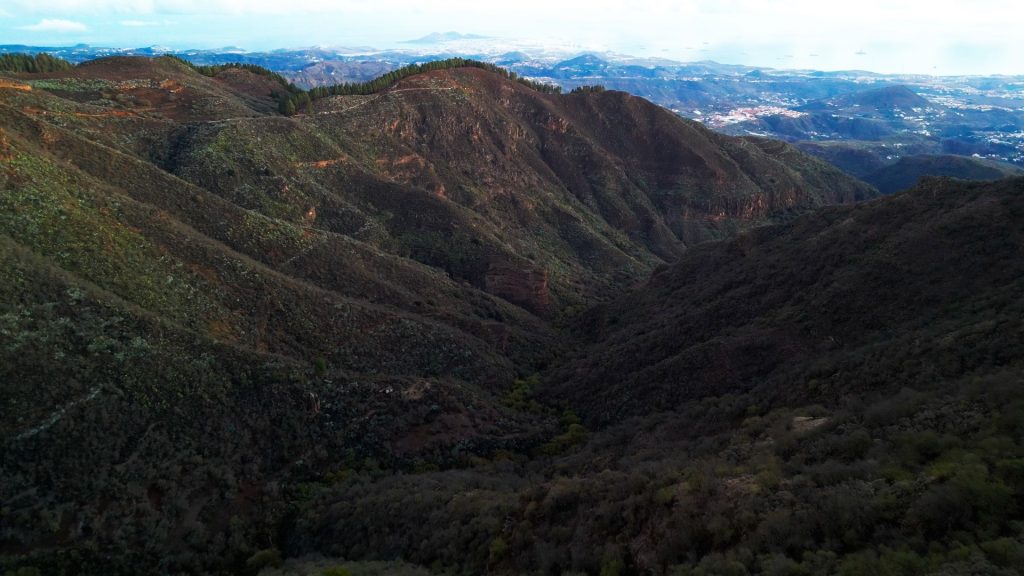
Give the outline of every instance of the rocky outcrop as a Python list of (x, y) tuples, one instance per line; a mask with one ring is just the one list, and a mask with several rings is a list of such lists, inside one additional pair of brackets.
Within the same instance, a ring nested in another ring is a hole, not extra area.
[(543, 316), (549, 313), (551, 309), (551, 298), (548, 285), (549, 276), (547, 270), (520, 266), (514, 264), (501, 262), (494, 262), (489, 266), (485, 279), (485, 287), (486, 291)]

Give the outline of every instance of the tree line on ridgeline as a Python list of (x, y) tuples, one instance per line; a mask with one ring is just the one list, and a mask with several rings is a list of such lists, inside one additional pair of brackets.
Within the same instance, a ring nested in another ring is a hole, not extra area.
[(41, 73), (62, 71), (72, 69), (74, 65), (65, 60), (46, 53), (41, 53), (34, 55), (20, 53), (0, 54), (0, 71), (24, 73)]
[[(404, 66), (366, 82), (346, 83), (303, 90), (278, 73), (259, 65), (248, 63), (229, 63), (214, 65), (197, 65), (179, 56), (169, 54), (162, 57), (176, 61), (207, 77), (214, 77), (227, 69), (240, 69), (269, 78), (279, 84), (284, 90), (274, 92), (273, 97), (277, 100), (279, 112), (286, 115), (310, 111), (312, 102), (326, 97), (344, 95), (369, 95), (378, 93), (393, 86), (407, 77), (430, 71), (469, 67), (483, 69), (519, 83), (541, 93), (559, 94), (562, 90), (560, 86), (534, 81), (493, 64), (464, 58), (452, 58)], [(75, 66), (68, 61), (45, 53), (34, 55), (15, 53), (0, 55), (0, 71), (37, 73), (70, 70)], [(585, 86), (574, 89), (572, 93), (604, 91), (604, 86)]]
[(601, 85), (581, 85), (571, 90), (569, 94), (582, 94), (601, 93), (607, 90), (605, 86)]
[(331, 96), (348, 95), (371, 95), (392, 87), (405, 78), (430, 71), (469, 67), (483, 69), (519, 83), (539, 92), (550, 94), (561, 93), (561, 86), (542, 83), (522, 77), (511, 71), (489, 63), (463, 58), (450, 58), (419, 64), (412, 64), (396, 69), (370, 81), (359, 83), (344, 83), (331, 86), (316, 87), (306, 91), (297, 91), (279, 99), (279, 110), (282, 114), (291, 115), (301, 111), (308, 111), (313, 101)]

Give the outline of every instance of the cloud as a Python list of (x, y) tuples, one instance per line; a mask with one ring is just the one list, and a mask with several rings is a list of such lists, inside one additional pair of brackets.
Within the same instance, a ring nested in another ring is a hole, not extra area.
[(120, 26), (131, 27), (141, 27), (158, 26), (162, 23), (157, 21), (137, 20), (124, 20), (119, 22)]
[[(408, 9), (416, 4), (415, 0), (307, 0), (295, 5), (277, 0), (48, 0), (44, 3), (37, 0), (5, 0), (4, 5), (9, 5), (20, 12), (67, 15), (76, 14), (105, 15), (114, 14), (171, 14), (194, 15), (226, 14), (230, 15), (247, 14), (278, 15), (298, 13), (346, 13), (375, 12), (379, 10)], [(451, 0), (458, 4), (465, 4), (471, 0)]]
[(19, 27), (22, 30), (37, 32), (57, 32), (62, 33), (79, 32), (83, 32), (87, 30), (86, 24), (79, 22), (61, 19), (48, 19), (44, 18), (35, 24)]

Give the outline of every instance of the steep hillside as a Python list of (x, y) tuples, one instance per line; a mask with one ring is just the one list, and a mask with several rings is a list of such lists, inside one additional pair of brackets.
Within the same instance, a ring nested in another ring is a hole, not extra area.
[(959, 156), (943, 155), (932, 156), (926, 155), (901, 157), (897, 162), (861, 177), (866, 181), (872, 184), (883, 194), (891, 194), (911, 187), (921, 178), (927, 176), (942, 176), (968, 180), (992, 180), (1024, 174), (1024, 170), (1012, 165), (986, 160)]
[[(684, 245), (724, 235), (819, 205), (869, 196), (874, 191), (826, 166), (794, 157), (776, 157), (744, 141), (719, 136), (642, 100), (619, 93), (562, 96), (541, 94), (480, 69), (459, 69), (421, 74), (375, 96), (338, 97), (317, 101), (314, 113), (285, 120), (247, 120), (202, 126), (180, 134), (170, 171), (264, 214), (301, 219), (315, 209), (316, 225), (359, 237), (386, 249), (447, 271), (452, 276), (540, 312), (580, 304), (611, 293), (646, 273), (658, 261), (675, 258)], [(545, 279), (550, 296), (540, 284), (529, 288), (534, 278)], [(503, 287), (526, 282), (521, 294)]]
[(885, 143), (856, 142), (844, 141), (833, 141), (815, 142), (805, 141), (794, 144), (801, 150), (826, 161), (843, 171), (858, 178), (862, 178), (887, 166), (890, 161), (886, 158), (892, 154)]
[[(382, 93), (317, 100), (311, 111), (288, 118), (276, 113), (273, 79), (244, 69), (219, 70), (211, 78), (174, 59), (112, 58), (56, 72), (7, 76), (0, 81), (0, 379), (0, 571), (33, 566), (45, 573), (255, 573), (261, 550), (290, 547), (301, 526), (329, 519), (311, 505), (326, 488), (372, 479), (412, 481), (573, 450), (587, 435), (575, 415), (538, 402), (539, 376), (581, 341), (562, 328), (585, 307), (621, 294), (660, 264), (678, 258), (701, 241), (784, 220), (822, 205), (863, 199), (874, 190), (783, 144), (721, 136), (625, 93), (544, 95), (499, 74), (476, 69), (445, 70), (409, 77)], [(482, 514), (465, 560), (446, 556), (441, 561), (477, 574), (495, 526)], [(406, 549), (386, 538), (351, 556), (394, 559)]]
[(550, 397), (566, 400), (592, 422), (607, 422), (709, 396), (753, 390), (767, 403), (830, 402), (846, 395), (924, 386), (975, 371), (1018, 365), (1024, 331), (1014, 295), (1023, 288), (1024, 264), (1020, 250), (1024, 228), (1024, 179), (973, 185), (931, 178), (915, 189), (887, 200), (823, 209), (782, 226), (756, 230), (732, 240), (693, 248), (677, 264), (657, 270), (646, 286), (587, 315), (579, 331), (594, 338), (595, 346), (551, 376)]
[[(42, 90), (9, 94), (8, 103), (30, 117), (60, 126), (156, 165), (239, 206), (291, 224), (355, 238), (386, 252), (444, 270), (450, 276), (547, 317), (579, 309), (594, 299), (613, 295), (645, 275), (660, 262), (674, 259), (686, 245), (730, 234), (825, 204), (872, 196), (873, 189), (795, 151), (768, 150), (747, 141), (719, 136), (643, 100), (620, 93), (561, 95), (541, 94), (497, 74), (473, 68), (434, 71), (409, 78), (379, 94), (319, 99), (311, 113), (286, 119), (269, 112), (274, 86), (269, 79), (234, 68), (207, 79), (174, 59), (115, 58), (98, 61), (68, 71), (24, 79)], [(145, 86), (148, 106), (137, 106), (138, 86)], [(95, 94), (95, 82), (109, 87)], [(118, 81), (99, 80), (104, 72)]]
[[(65, 271), (4, 236), (0, 240), (0, 259), (5, 271), (0, 312), (0, 381), (4, 382), (0, 496), (3, 502), (1, 567), (32, 566), (47, 574), (212, 573), (245, 571), (245, 560), (259, 549), (273, 546), (277, 527), (301, 492), (300, 482), (320, 479), (328, 473), (385, 466), (411, 469), (418, 461), (450, 466), (466, 457), (450, 451), (456, 444), (468, 453), (486, 454), (498, 448), (517, 449), (520, 442), (530, 445), (546, 424), (509, 411), (486, 389), (455, 378), (350, 373), (333, 365), (266, 353), (210, 338), (152, 314)], [(399, 347), (416, 337), (391, 339)]]
[[(4, 384), (0, 499), (4, 503), (3, 554), (55, 571), (84, 564), (106, 574), (162, 563), (172, 571), (237, 570), (283, 516), (294, 482), (373, 461), (392, 467), (455, 465), (470, 455), (542, 442), (553, 425), (551, 417), (512, 411), (503, 400), (518, 374), (533, 372), (559, 350), (564, 339), (532, 314), (411, 260), (388, 254), (355, 238), (255, 213), (176, 177), (117, 147), (120, 136), (167, 122), (153, 116), (78, 116), (76, 111), (94, 109), (35, 90), (0, 89), (0, 245), (5, 273), (0, 292), (0, 379)], [(212, 531), (237, 534), (232, 541), (206, 537)], [(90, 139), (108, 126), (106, 143)]]
[(578, 329), (594, 341), (563, 366), (556, 366), (522, 395), (528, 401), (564, 405), (563, 432), (529, 456), (509, 455), (468, 469), (372, 478), (365, 475), (321, 486), (317, 496), (300, 514), (287, 549), (292, 555), (321, 554), (350, 560), (395, 559), (465, 573), (528, 574), (856, 575), (1019, 574), (1024, 548), (1020, 519), (1024, 506), (1024, 307), (1019, 296), (1024, 288), (1024, 179), (981, 184), (931, 179), (909, 192), (851, 207), (825, 208), (789, 223), (694, 248), (633, 293), (589, 313)]

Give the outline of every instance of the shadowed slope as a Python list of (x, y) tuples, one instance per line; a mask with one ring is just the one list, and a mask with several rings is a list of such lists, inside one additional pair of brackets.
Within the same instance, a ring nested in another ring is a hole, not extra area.
[(115, 574), (158, 565), (165, 572), (242, 571), (253, 552), (274, 545), (312, 489), (359, 474), (408, 473), (477, 465), (483, 459), (561, 447), (558, 413), (527, 398), (531, 379), (579, 341), (549, 319), (566, 320), (596, 301), (618, 295), (660, 263), (683, 254), (688, 244), (770, 222), (829, 202), (854, 200), (871, 190), (781, 145), (717, 136), (639, 99), (620, 94), (553, 96), (474, 68), (410, 76), (384, 94), (319, 100), (313, 114), (287, 118), (270, 113), (267, 81), (242, 69), (208, 78), (175, 61), (113, 58), (57, 73), (24, 77), (0, 87), (0, 199), (0, 375), (5, 401), (0, 409), (0, 496), (4, 519), (1, 563), (39, 564), (46, 573), (68, 568)]
[(941, 176), (957, 178), (965, 180), (992, 180), (1024, 174), (1024, 169), (1008, 164), (987, 160), (947, 155), (932, 156), (928, 155), (902, 157), (892, 165), (883, 167), (863, 177), (877, 187), (882, 194), (890, 194), (912, 187), (921, 177), (932, 176)]
[(645, 287), (589, 314), (580, 331), (595, 337), (595, 345), (551, 377), (551, 398), (567, 399), (597, 422), (673, 406), (703, 396), (755, 389), (767, 399), (783, 402), (814, 398), (825, 401), (847, 394), (906, 385), (919, 386), (981, 367), (1016, 362), (1024, 334), (1016, 294), (1021, 290), (1024, 232), (1024, 179), (973, 185), (934, 179), (889, 200), (823, 209), (785, 225), (761, 229), (725, 242), (703, 245), (688, 252), (677, 264), (658, 270)]

